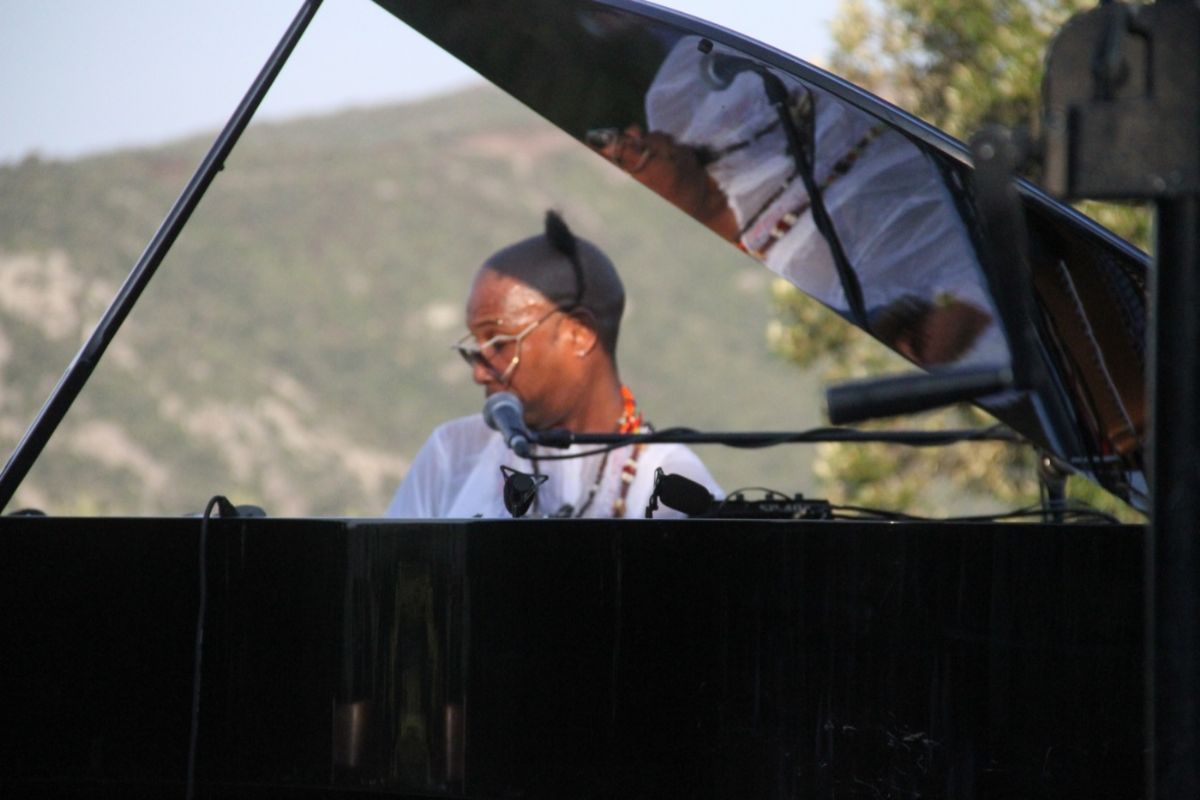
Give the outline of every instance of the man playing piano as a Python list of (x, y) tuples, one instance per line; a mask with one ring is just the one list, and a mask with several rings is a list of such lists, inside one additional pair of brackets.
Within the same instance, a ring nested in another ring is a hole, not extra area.
[[(502, 249), (483, 262), (472, 283), (466, 307), (467, 333), (455, 346), (488, 396), (506, 390), (521, 400), (525, 424), (532, 430), (566, 429), (578, 433), (636, 433), (650, 430), (629, 389), (620, 381), (615, 350), (625, 301), (623, 285), (611, 261), (594, 244), (576, 237), (553, 210), (546, 215), (545, 232)], [(596, 448), (576, 445), (565, 451), (534, 447), (528, 459), (511, 452), (500, 434), (490, 429), (479, 414), (441, 424), (422, 447), (387, 510), (388, 517), (506, 517), (501, 466), (548, 477), (539, 489), (529, 515), (556, 517), (641, 517), (653, 491), (655, 469), (687, 476), (720, 496), (715, 480), (694, 453), (679, 444), (631, 445), (610, 452), (563, 459)], [(671, 509), (661, 509), (655, 517), (672, 515)]]

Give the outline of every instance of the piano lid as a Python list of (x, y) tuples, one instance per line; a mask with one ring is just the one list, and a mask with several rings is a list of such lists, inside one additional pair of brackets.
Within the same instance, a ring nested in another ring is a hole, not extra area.
[[(747, 254), (926, 371), (1011, 362), (998, 304), (980, 264), (984, 238), (974, 214), (969, 153), (962, 143), (834, 75), (748, 38), (671, 10), (628, 0), (375, 0), (383, 7), (604, 158)], [(1036, 301), (1035, 337), (1051, 378), (1033, 394), (995, 396), (982, 403), (990, 412), (1127, 501), (1144, 508), (1144, 340), (1147, 257), (1124, 241), (1025, 182), (1021, 186)], [(1060, 414), (1037, 413), (1058, 406)]]

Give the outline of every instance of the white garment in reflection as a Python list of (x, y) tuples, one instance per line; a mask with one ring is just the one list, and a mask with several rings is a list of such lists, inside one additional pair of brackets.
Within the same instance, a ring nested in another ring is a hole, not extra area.
[[(967, 304), (981, 312), (971, 324), (989, 316), (956, 363), (1005, 363), (1009, 357), (976, 253), (952, 197), (933, 161), (901, 133), (821, 90), (775, 71), (796, 101), (808, 91), (815, 105), (815, 178), (849, 262), (857, 274), (873, 328), (876, 319), (915, 301), (933, 308)], [(830, 249), (814, 224), (806, 189), (787, 150), (786, 135), (758, 72), (743, 70), (721, 80), (713, 75), (713, 59), (743, 57), (717, 45), (710, 56), (699, 51), (697, 38), (684, 38), (673, 49), (661, 67), (645, 99), (649, 130), (668, 134), (678, 143), (705, 151), (715, 159), (706, 168), (726, 196), (736, 216), (742, 248), (797, 287), (847, 317), (849, 307)]]

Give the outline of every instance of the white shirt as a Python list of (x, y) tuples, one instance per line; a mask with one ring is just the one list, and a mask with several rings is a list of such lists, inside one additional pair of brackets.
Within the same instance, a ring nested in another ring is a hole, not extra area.
[[(821, 194), (851, 264), (860, 277), (868, 313), (879, 311), (907, 293), (936, 303), (941, 297), (965, 301), (998, 319), (968, 232), (934, 161), (898, 131), (878, 130), (883, 123), (838, 98), (782, 72), (777, 75), (794, 95), (807, 91), (815, 104), (815, 178), (830, 183)], [(646, 96), (646, 113), (650, 130), (670, 134), (677, 142), (724, 153), (706, 168), (727, 197), (742, 232), (740, 241), (750, 254), (768, 247), (761, 259), (769, 269), (833, 309), (846, 313), (849, 307), (831, 252), (808, 210), (778, 239), (770, 233), (787, 211), (807, 206), (807, 191), (799, 177), (790, 178), (795, 168), (777, 112), (764, 91), (762, 78), (752, 71), (740, 71), (724, 88), (714, 85), (706, 70), (708, 55), (697, 47), (699, 38), (685, 38), (668, 54)], [(957, 364), (993, 364), (1010, 358), (999, 325), (992, 322)], [(844, 175), (834, 175), (834, 164), (848, 158)], [(717, 44), (714, 56), (739, 54)]]
[[(479, 414), (453, 420), (438, 427), (422, 447), (387, 509), (386, 516), (401, 518), (511, 518), (503, 503), (504, 478), (499, 467), (505, 465), (526, 473), (538, 472), (549, 478), (539, 489), (536, 503), (526, 516), (552, 516), (570, 506), (572, 517), (586, 504), (585, 517), (612, 517), (622, 482), (621, 472), (634, 448), (626, 447), (611, 452), (608, 456), (594, 455), (567, 460), (523, 459), (509, 450), (498, 433), (488, 428)], [(642, 518), (653, 491), (655, 470), (679, 474), (701, 483), (718, 498), (723, 496), (719, 486), (698, 457), (689, 449), (676, 443), (643, 446), (636, 462), (636, 472), (625, 499), (625, 518)], [(536, 448), (534, 456), (586, 452), (595, 446), (576, 445), (567, 450)], [(653, 518), (681, 517), (681, 513), (660, 505)]]

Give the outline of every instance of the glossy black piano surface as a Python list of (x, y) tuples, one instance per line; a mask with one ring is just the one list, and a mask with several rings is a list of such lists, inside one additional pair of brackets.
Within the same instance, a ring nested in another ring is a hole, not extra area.
[[(1141, 529), (1128, 527), (766, 521), (437, 523), (214, 519), (210, 523), (197, 776), (197, 796), (349, 796), (364, 791), (411, 796), (516, 797), (1136, 797), (1142, 782)], [(189, 735), (197, 593), (199, 519), (8, 519), (1, 525), (4, 659), (0, 679), (0, 788), (6, 796), (182, 796)]]

